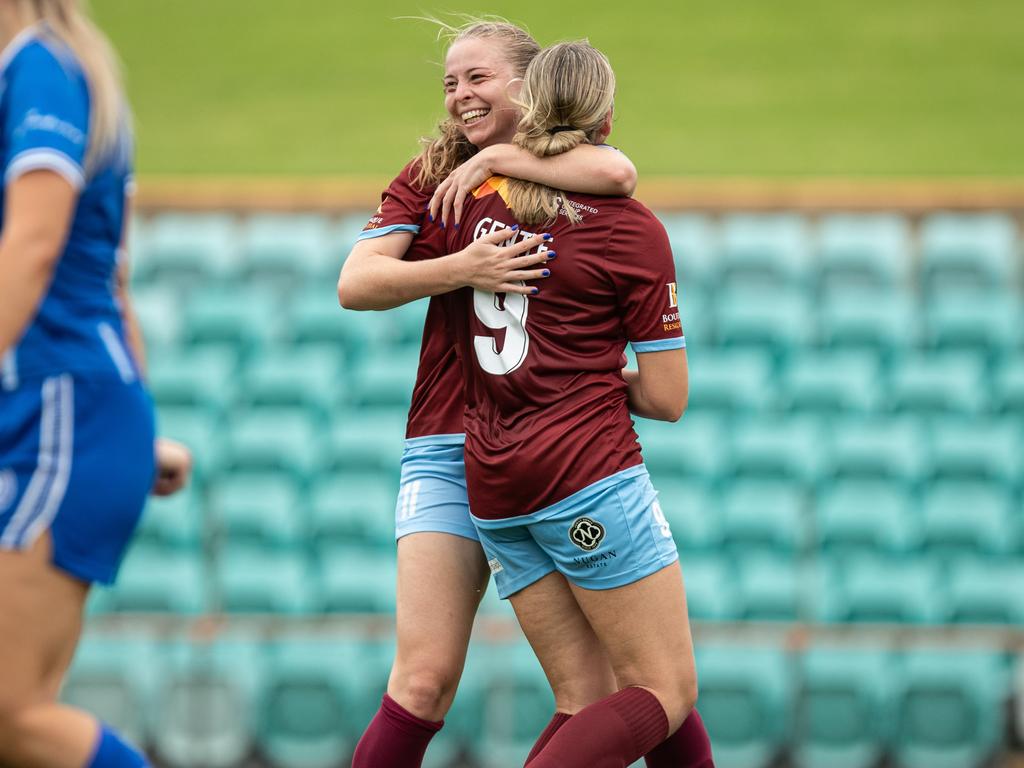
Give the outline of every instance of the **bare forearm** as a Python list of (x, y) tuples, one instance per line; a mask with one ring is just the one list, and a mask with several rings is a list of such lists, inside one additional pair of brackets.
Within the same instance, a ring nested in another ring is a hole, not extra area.
[(552, 187), (580, 193), (602, 195), (631, 195), (635, 189), (637, 176), (635, 168), (626, 156), (610, 148), (582, 145), (568, 152), (543, 159), (512, 145), (502, 145), (501, 151), (495, 153), (491, 162), (494, 172), (502, 175), (534, 181)]
[(0, 290), (0, 356), (12, 348), (22, 337), (44, 297), (52, 275), (53, 263), (41, 257), (27, 257), (11, 248), (0, 246)]
[[(631, 412), (640, 417), (663, 421), (676, 422), (681, 417), (686, 405), (686, 397), (666, 397), (665, 392), (653, 393), (644, 388), (644, 380), (638, 371), (623, 368), (622, 374), (627, 386), (628, 407)], [(665, 382), (660, 382), (662, 388)]]
[(406, 261), (385, 256), (367, 256), (359, 259), (358, 264), (346, 264), (341, 274), (338, 285), (339, 301), (344, 308), (355, 310), (387, 310), (429, 296), (443, 294), (461, 287), (461, 283), (455, 278), (451, 256), (419, 261)]

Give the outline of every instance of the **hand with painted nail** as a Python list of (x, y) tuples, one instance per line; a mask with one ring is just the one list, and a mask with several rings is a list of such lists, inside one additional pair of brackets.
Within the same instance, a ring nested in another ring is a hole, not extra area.
[(504, 245), (517, 234), (517, 229), (507, 228), (483, 236), (462, 250), (449, 256), (458, 281), (475, 289), (491, 293), (515, 293), (530, 295), (538, 293), (535, 288), (523, 283), (550, 277), (550, 270), (542, 267), (549, 259), (550, 251), (529, 252), (547, 243), (543, 235), (535, 235), (509, 245)]
[(454, 170), (449, 175), (436, 189), (429, 206), (429, 213), (433, 220), (440, 218), (443, 227), (450, 224), (459, 225), (466, 197), (491, 177), (494, 173), (492, 161), (499, 148), (494, 146), (483, 149)]

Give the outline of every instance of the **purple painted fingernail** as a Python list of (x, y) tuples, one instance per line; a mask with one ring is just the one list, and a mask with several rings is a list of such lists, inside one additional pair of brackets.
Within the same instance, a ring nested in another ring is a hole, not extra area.
[(445, 228), (445, 224), (443, 220), (440, 223), (441, 228), (443, 229)]
[(517, 224), (515, 224), (510, 227), (513, 230), (517, 230), (519, 229), (519, 225)]
[(429, 221), (432, 223), (434, 222), (434, 218), (432, 214), (428, 214)]
[(545, 270), (542, 271), (542, 276), (547, 277), (551, 275), (550, 270), (545, 269)]
[(531, 289), (531, 294), (534, 295), (538, 294), (540, 289), (535, 287)]
[(547, 253), (546, 251), (547, 260), (552, 260), (556, 258), (557, 254), (555, 251), (548, 251)]
[(549, 241), (553, 239), (553, 236), (549, 234), (545, 233), (544, 235), (543, 233), (543, 238), (545, 241)]
[(454, 225), (454, 229), (459, 229), (459, 224), (457, 221)]

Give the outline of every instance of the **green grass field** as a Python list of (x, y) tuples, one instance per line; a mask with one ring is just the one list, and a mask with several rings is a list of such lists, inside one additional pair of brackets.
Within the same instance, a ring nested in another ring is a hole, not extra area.
[(1018, 0), (829, 0), (682, 0), (645, 0), (586, 4), (496, 0), (484, 8), (451, 3), (441, 6), (392, 0), (93, 0), (93, 10), (124, 58), (138, 125), (140, 171), (144, 174), (298, 174), (375, 176), (392, 174), (415, 150), (415, 138), (429, 131), (441, 115), (440, 52), (431, 25), (397, 17), (449, 10), (494, 12), (527, 25), (541, 43), (586, 36), (610, 56), (619, 77), (615, 142), (635, 160), (642, 174), (693, 176), (1024, 176), (1024, 43), (1024, 4)]

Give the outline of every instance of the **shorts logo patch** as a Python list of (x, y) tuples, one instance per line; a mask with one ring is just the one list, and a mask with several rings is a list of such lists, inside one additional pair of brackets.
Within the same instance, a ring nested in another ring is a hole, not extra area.
[(572, 543), (584, 551), (590, 552), (597, 548), (605, 536), (605, 529), (601, 524), (587, 517), (581, 517), (574, 521), (568, 532), (569, 538)]
[(497, 558), (493, 558), (488, 560), (488, 564), (490, 571), (492, 575), (498, 574), (504, 570), (502, 565)]
[(0, 511), (5, 510), (14, 501), (18, 487), (17, 476), (12, 469), (0, 470)]

